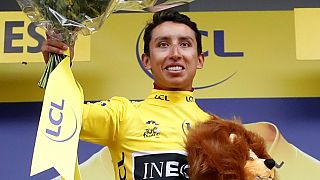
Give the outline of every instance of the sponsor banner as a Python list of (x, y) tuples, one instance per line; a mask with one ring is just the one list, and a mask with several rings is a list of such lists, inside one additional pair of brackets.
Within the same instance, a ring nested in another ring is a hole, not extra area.
[[(204, 68), (198, 71), (194, 84), (197, 98), (254, 98), (277, 97), (319, 97), (320, 93), (319, 72), (320, 61), (297, 61), (295, 49), (294, 11), (243, 11), (229, 12), (192, 12), (186, 13), (196, 22), (203, 36), (203, 49), (206, 57)], [(143, 99), (153, 86), (150, 72), (146, 71), (139, 62), (143, 49), (142, 31), (147, 21), (153, 16), (149, 13), (112, 14), (100, 30), (91, 36), (90, 62), (77, 62), (73, 64), (73, 72), (85, 90), (86, 100), (102, 100), (116, 95), (124, 96), (130, 99)], [(2, 64), (0, 68), (1, 78), (5, 85), (0, 88), (0, 101), (38, 101), (43, 98), (33, 81), (37, 80), (42, 72), (38, 70), (44, 64), (37, 64), (33, 66), (10, 65)], [(24, 81), (15, 87), (10, 84), (12, 79), (16, 81)], [(18, 72), (24, 76), (15, 77)], [(31, 93), (21, 93), (20, 89)]]
[(83, 93), (81, 88), (74, 79), (73, 75), (70, 68), (70, 60), (68, 55), (64, 60), (60, 62), (49, 78), (45, 93), (37, 134), (32, 161), (31, 171), (30, 175), (32, 176), (42, 172), (52, 167), (53, 167), (58, 171), (60, 175), (66, 179), (81, 179), (78, 171), (77, 152), (79, 140), (79, 136), (82, 120), (82, 115)]
[[(45, 39), (45, 32), (42, 28), (37, 28), (27, 17), (24, 13), (20, 12), (12, 12), (0, 12), (0, 37), (1, 35), (0, 44), (0, 63), (20, 63), (43, 62), (42, 54), (38, 52), (40, 52), (42, 43)], [(90, 61), (90, 37), (85, 37), (80, 34), (77, 41), (75, 60), (78, 61)]]

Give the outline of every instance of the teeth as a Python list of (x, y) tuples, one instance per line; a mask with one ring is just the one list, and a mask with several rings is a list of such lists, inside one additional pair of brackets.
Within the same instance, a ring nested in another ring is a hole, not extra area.
[(184, 69), (180, 66), (171, 66), (167, 68), (167, 70), (172, 71), (178, 71)]

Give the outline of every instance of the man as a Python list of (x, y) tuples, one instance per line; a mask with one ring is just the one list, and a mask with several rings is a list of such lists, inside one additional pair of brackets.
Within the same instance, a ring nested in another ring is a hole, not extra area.
[[(83, 123), (80, 139), (108, 146), (110, 151), (105, 147), (80, 166), (82, 179), (114, 179), (114, 175), (118, 179), (182, 179), (187, 178), (186, 171), (187, 167), (185, 159), (184, 144), (184, 134), (195, 122), (207, 119), (208, 115), (201, 110), (194, 102), (192, 87), (193, 79), (197, 70), (203, 67), (204, 59), (202, 54), (201, 37), (196, 25), (185, 16), (173, 11), (163, 11), (154, 15), (153, 21), (146, 28), (144, 38), (144, 52), (142, 59), (144, 66), (153, 72), (154, 80), (154, 89), (144, 102), (132, 103), (125, 98), (115, 97), (110, 100), (84, 106)], [(284, 139), (275, 125), (265, 122), (245, 125), (246, 128), (259, 134), (266, 140), (268, 152), (277, 161), (277, 172), (279, 177), (285, 179), (316, 179), (320, 168), (319, 161), (304, 153)], [(48, 60), (47, 52), (63, 53), (67, 47), (64, 43), (49, 39), (44, 42), (42, 50), (46, 61)], [(112, 156), (112, 164), (110, 160)]]
[[(80, 139), (90, 142), (95, 143), (109, 147), (114, 169), (115, 179), (189, 179), (186, 171), (188, 168), (184, 146), (184, 137), (188, 129), (198, 121), (202, 121), (208, 119), (208, 114), (202, 111), (194, 101), (192, 84), (197, 70), (202, 68), (204, 63), (204, 57), (202, 53), (201, 35), (195, 23), (191, 21), (188, 17), (177, 12), (169, 10), (155, 13), (153, 17), (153, 21), (146, 26), (144, 37), (144, 53), (142, 56), (142, 62), (146, 69), (151, 70), (154, 77), (154, 88), (151, 93), (144, 101), (138, 102), (131, 102), (127, 99), (122, 97), (114, 97), (108, 100), (93, 104), (90, 103), (84, 106), (83, 113), (83, 122), (80, 134)], [(49, 39), (43, 45), (42, 49), (46, 62), (48, 52), (62, 53), (67, 47), (63, 43)], [(89, 161), (96, 162), (103, 158), (98, 155)], [(93, 172), (94, 179), (100, 177)]]

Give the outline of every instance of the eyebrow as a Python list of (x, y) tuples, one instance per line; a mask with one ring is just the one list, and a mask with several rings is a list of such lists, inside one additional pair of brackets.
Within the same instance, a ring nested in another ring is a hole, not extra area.
[[(158, 37), (157, 37), (153, 40), (156, 41), (167, 40), (171, 39), (170, 36), (160, 36)], [(194, 39), (192, 37), (188, 36), (182, 36), (177, 39), (182, 40), (189, 40), (194, 41)]]

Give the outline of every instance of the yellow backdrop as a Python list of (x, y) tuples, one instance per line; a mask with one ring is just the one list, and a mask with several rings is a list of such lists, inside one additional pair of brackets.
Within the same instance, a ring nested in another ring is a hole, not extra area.
[[(240, 12), (198, 12), (186, 13), (195, 21), (204, 34), (203, 38), (204, 50), (208, 52), (204, 69), (198, 72), (195, 82), (195, 87), (202, 87), (225, 81), (215, 86), (208, 88), (199, 89), (196, 94), (198, 98), (216, 98), (291, 97), (320, 97), (320, 61), (297, 61), (295, 54), (295, 46), (294, 15), (293, 11), (242, 11)], [(87, 42), (77, 42), (76, 48), (78, 55), (76, 59), (88, 56), (88, 61), (75, 62), (73, 66), (73, 72), (83, 87), (86, 100), (101, 100), (116, 95), (124, 96), (131, 99), (143, 99), (152, 87), (152, 79), (140, 68), (136, 55), (136, 43), (145, 24), (152, 15), (148, 13), (131, 13), (129, 14), (112, 14), (99, 32), (92, 35)], [(40, 53), (31, 55), (27, 53), (13, 54), (4, 53), (3, 38), (1, 41), (0, 62), (6, 62), (0, 64), (0, 102), (15, 101), (42, 101), (44, 91), (37, 87), (37, 83), (44, 69)], [(23, 33), (23, 40), (13, 40), (14, 45), (35, 46), (35, 40), (28, 36), (27, 29), (29, 22), (20, 12), (15, 12), (10, 16), (1, 16), (1, 37), (4, 37), (4, 27), (3, 23), (10, 20), (25, 21), (24, 28), (13, 28), (14, 33)], [(41, 61), (37, 63), (20, 64), (22, 60), (34, 61)], [(140, 41), (138, 50), (140, 55), (142, 51), (142, 42)], [(85, 48), (90, 40), (90, 49)], [(227, 57), (232, 54), (236, 57)]]

